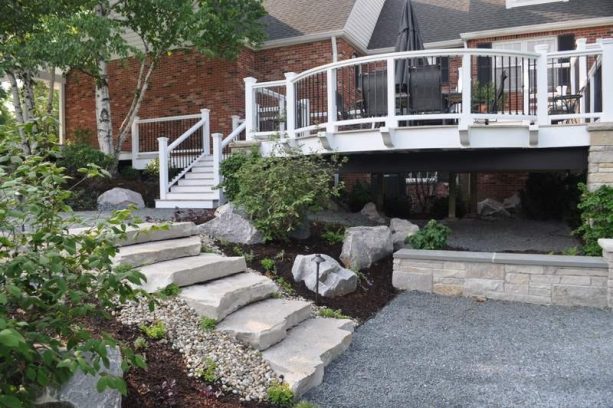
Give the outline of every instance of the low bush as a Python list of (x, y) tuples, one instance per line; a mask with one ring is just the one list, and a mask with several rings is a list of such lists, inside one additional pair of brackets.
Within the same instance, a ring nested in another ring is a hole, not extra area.
[(343, 314), (341, 310), (339, 309), (332, 309), (327, 307), (323, 307), (319, 309), (318, 313), (320, 317), (328, 318), (343, 319), (349, 319), (349, 317)]
[(441, 224), (434, 220), (430, 220), (422, 229), (412, 236), (406, 238), (405, 242), (409, 243), (413, 249), (439, 250), (446, 248), (448, 236), (451, 232), (450, 228)]
[(148, 347), (148, 343), (144, 337), (138, 337), (133, 343), (134, 349), (138, 351), (140, 351), (145, 349)]
[(66, 172), (70, 177), (81, 178), (82, 174), (78, 172), (79, 169), (85, 167), (89, 164), (93, 164), (103, 169), (107, 170), (111, 168), (114, 160), (112, 156), (105, 154), (99, 150), (87, 144), (68, 144), (63, 147), (57, 161), (57, 165), (66, 169)]
[(181, 291), (181, 289), (177, 284), (173, 283), (171, 283), (165, 287), (160, 290), (159, 290), (158, 294), (163, 298), (170, 298), (175, 297), (179, 295)]
[(294, 394), (288, 385), (284, 383), (276, 382), (271, 385), (267, 390), (267, 394), (269, 402), (276, 406), (281, 407), (291, 407), (293, 403), (294, 399)]
[(150, 177), (159, 177), (159, 158), (155, 158), (157, 159), (150, 160), (145, 167), (144, 171), (143, 169), (144, 174)]
[(270, 258), (265, 258), (260, 261), (261, 265), (265, 272), (274, 272), (276, 269), (276, 264), (274, 260)]
[(583, 251), (585, 255), (594, 256), (598, 256), (602, 255), (602, 249), (598, 244), (598, 239), (603, 238), (609, 238), (613, 237), (613, 187), (607, 186), (602, 186), (598, 189), (592, 192), (588, 190), (585, 184), (580, 184), (580, 189), (582, 193), (580, 203), (577, 205), (581, 213), (581, 225), (576, 229), (575, 234), (579, 236), (583, 242)]
[(199, 325), (202, 331), (214, 331), (217, 325), (217, 321), (214, 319), (204, 316), (200, 319)]
[(343, 243), (344, 239), (345, 232), (345, 228), (341, 226), (337, 229), (327, 229), (323, 232), (321, 236), (328, 244), (333, 245)]
[(251, 152), (248, 152), (233, 154), (221, 163), (220, 170), (223, 180), (219, 187), (222, 189), (226, 197), (229, 201), (233, 201), (237, 196), (240, 190), (239, 179), (238, 174), (240, 169), (247, 163), (251, 161), (256, 161), (260, 159), (259, 153), (256, 150)]
[(143, 324), (139, 327), (142, 332), (149, 338), (153, 340), (159, 340), (164, 337), (166, 333), (166, 329), (165, 324), (161, 321), (156, 321), (151, 324), (147, 325), (148, 324)]
[(556, 172), (548, 172), (546, 173), (530, 173), (527, 180), (524, 188), (520, 193), (522, 209), (527, 218), (538, 220), (562, 220), (566, 221), (574, 227), (580, 225), (580, 216), (577, 210), (577, 206), (581, 198), (581, 192), (578, 186), (581, 182), (585, 181), (585, 175), (581, 174)]
[(141, 172), (138, 170), (130, 166), (120, 167), (119, 173), (121, 177), (127, 180), (139, 180), (140, 178)]
[(204, 363), (204, 367), (198, 369), (196, 373), (198, 377), (199, 377), (208, 383), (215, 383), (219, 378), (216, 373), (217, 365), (215, 361), (210, 358), (207, 358)]
[(342, 199), (346, 202), (349, 207), (350, 211), (356, 212), (360, 211), (367, 203), (374, 201), (374, 196), (371, 190), (371, 185), (358, 181), (352, 186), (351, 190), (344, 192)]

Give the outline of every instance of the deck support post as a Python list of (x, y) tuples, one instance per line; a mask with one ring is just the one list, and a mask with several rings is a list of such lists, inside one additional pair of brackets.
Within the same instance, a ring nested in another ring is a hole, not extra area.
[(478, 214), (478, 172), (471, 172), (469, 178), (469, 213), (474, 215)]
[(456, 209), (457, 187), (457, 174), (453, 172), (449, 172), (449, 194), (448, 217), (450, 219), (456, 219)]
[(210, 109), (201, 109), (201, 115), (204, 122), (202, 128), (203, 145), (203, 150), (207, 155), (211, 153), (210, 136)]

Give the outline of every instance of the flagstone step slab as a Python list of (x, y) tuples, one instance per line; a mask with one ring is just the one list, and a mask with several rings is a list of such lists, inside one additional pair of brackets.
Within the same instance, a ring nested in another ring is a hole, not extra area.
[(276, 284), (270, 279), (257, 273), (249, 272), (238, 274), (202, 284), (195, 285), (182, 289), (180, 296), (190, 306), (201, 316), (205, 316), (220, 321), (230, 314), (244, 306), (254, 302), (268, 298), (278, 291)]
[(191, 237), (160, 241), (148, 242), (146, 243), (120, 247), (119, 254), (115, 257), (114, 262), (118, 264), (125, 264), (137, 267), (185, 257), (196, 256), (201, 253), (202, 245), (201, 240), (199, 236), (191, 236)]
[(324, 375), (324, 367), (341, 354), (348, 348), (351, 342), (354, 324), (351, 320), (343, 319), (314, 318), (305, 321), (289, 331), (285, 339), (262, 353), (264, 359), (278, 375), (283, 375), (285, 381), (291, 388), (296, 396), (300, 396), (321, 383)]
[[(126, 231), (126, 237), (117, 242), (117, 246), (125, 246), (172, 239), (188, 237), (198, 234), (198, 230), (195, 224), (191, 222), (179, 222), (175, 223), (167, 223), (163, 224), (155, 223), (142, 223), (135, 226), (128, 227)], [(73, 235), (86, 234), (91, 231), (95, 231), (95, 227), (70, 228), (69, 233)]]
[(283, 299), (268, 299), (247, 306), (229, 315), (217, 326), (217, 330), (227, 333), (239, 340), (248, 344), (260, 351), (265, 350), (284, 339), (287, 334), (288, 329), (311, 317), (311, 302)]
[(141, 267), (140, 270), (147, 278), (147, 282), (142, 285), (142, 288), (149, 292), (154, 292), (167, 286), (173, 283), (181, 287), (202, 283), (240, 273), (246, 270), (246, 265), (244, 257), (226, 257), (214, 254), (207, 253), (196, 256), (175, 259)]

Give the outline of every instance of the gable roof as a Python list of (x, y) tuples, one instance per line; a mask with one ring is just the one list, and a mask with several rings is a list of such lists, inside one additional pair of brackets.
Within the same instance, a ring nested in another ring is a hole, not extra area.
[[(425, 43), (460, 40), (462, 33), (482, 31), (513, 27), (565, 22), (613, 16), (613, 0), (574, 0), (506, 9), (506, 0), (413, 0), (414, 7)], [(405, 0), (386, 0), (368, 47), (370, 49), (394, 47), (401, 14), (398, 12)]]

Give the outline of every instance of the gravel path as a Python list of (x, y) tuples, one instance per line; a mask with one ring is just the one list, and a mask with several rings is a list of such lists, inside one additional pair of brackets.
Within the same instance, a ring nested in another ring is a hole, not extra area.
[(467, 298), (453, 298), (412, 292), (401, 294), (374, 318), (367, 322), (355, 333), (353, 343), (347, 352), (327, 368), (324, 383), (305, 397), (323, 408), (358, 407), (557, 407), (613, 407), (613, 312), (595, 309), (551, 307), (494, 301), (479, 303)]

